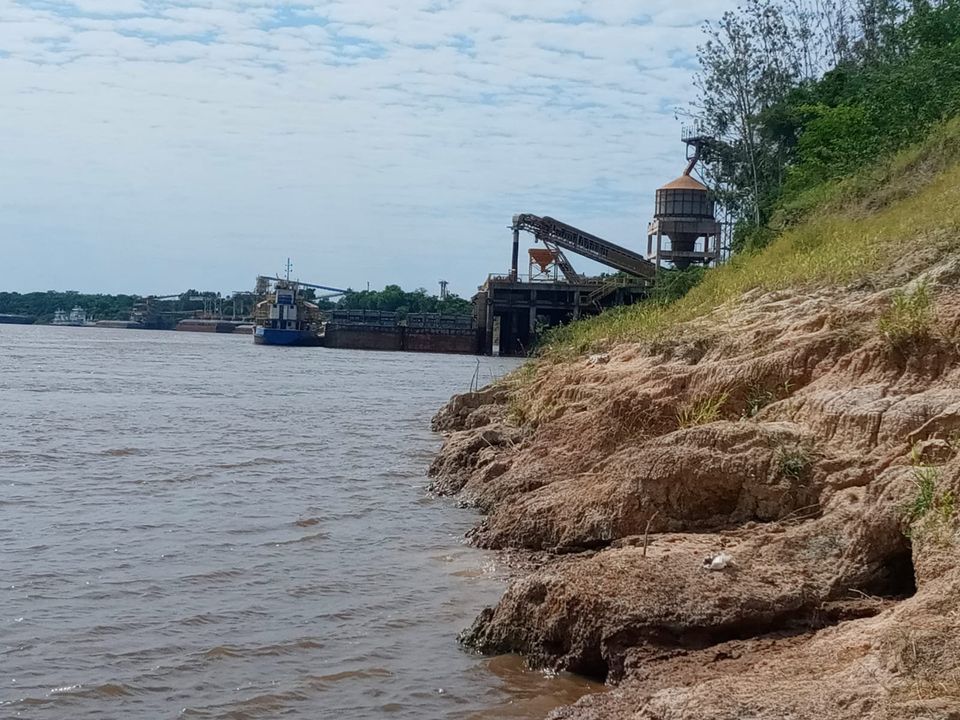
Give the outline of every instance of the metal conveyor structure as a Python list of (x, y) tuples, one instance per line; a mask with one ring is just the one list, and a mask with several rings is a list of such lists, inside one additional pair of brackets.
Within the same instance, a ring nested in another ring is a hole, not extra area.
[[(536, 239), (549, 248), (553, 246), (573, 252), (617, 270), (642, 279), (652, 279), (656, 273), (656, 265), (639, 254), (567, 224), (549, 217), (542, 217), (526, 213), (513, 216), (512, 229), (514, 233), (514, 257), (513, 272), (516, 277), (517, 249), (520, 230), (532, 233)], [(570, 282), (578, 282), (582, 279), (573, 269), (562, 253), (559, 253), (561, 270)]]

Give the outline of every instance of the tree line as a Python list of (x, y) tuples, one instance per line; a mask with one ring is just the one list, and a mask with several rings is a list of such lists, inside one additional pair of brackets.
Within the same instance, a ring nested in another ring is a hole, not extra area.
[(60, 292), (54, 291), (28, 293), (0, 292), (0, 314), (28, 315), (36, 318), (38, 322), (48, 322), (52, 320), (57, 309), (68, 312), (76, 306), (82, 307), (90, 317), (107, 320), (124, 320), (129, 318), (131, 310), (139, 298), (133, 295), (86, 294), (73, 291)]
[(404, 291), (399, 285), (388, 285), (381, 291), (370, 290), (358, 291), (350, 290), (338, 300), (322, 300), (316, 301), (321, 308), (327, 310), (338, 309), (342, 310), (353, 309), (374, 310), (394, 312), (403, 317), (410, 313), (470, 314), (472, 310), (471, 302), (452, 293), (443, 298), (431, 294), (423, 287), (412, 291)]
[[(134, 307), (146, 298), (136, 295), (87, 294), (74, 291), (48, 291), (27, 293), (0, 292), (0, 314), (28, 315), (43, 323), (51, 322), (57, 310), (69, 311), (76, 306), (83, 308), (89, 317), (98, 320), (128, 320)], [(350, 291), (339, 299), (318, 298), (312, 289), (304, 291), (305, 296), (315, 302), (323, 309), (364, 309), (396, 312), (402, 316), (414, 313), (471, 314), (471, 302), (451, 293), (443, 300), (422, 288), (407, 292), (397, 285), (388, 285), (381, 291)], [(257, 299), (253, 293), (239, 293), (224, 297), (213, 291), (189, 290), (177, 296), (161, 301), (169, 308), (188, 311), (204, 311), (227, 316), (246, 316), (252, 312)]]
[(812, 205), (807, 199), (832, 183), (925, 136), (936, 123), (960, 113), (960, 0), (750, 0), (704, 27), (706, 39), (698, 48), (697, 97), (687, 112), (701, 131), (715, 139), (705, 148), (704, 174), (735, 223), (734, 250), (752, 250), (767, 244), (779, 225), (794, 220)]

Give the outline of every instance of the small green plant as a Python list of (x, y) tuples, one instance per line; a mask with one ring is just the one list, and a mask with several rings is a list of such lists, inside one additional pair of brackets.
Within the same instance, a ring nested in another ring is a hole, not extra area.
[(778, 471), (781, 476), (795, 482), (805, 479), (809, 474), (812, 463), (809, 451), (801, 446), (795, 446), (789, 447), (783, 446), (778, 450), (776, 459)]
[(677, 419), (679, 427), (683, 429), (711, 423), (720, 419), (722, 409), (729, 397), (726, 392), (719, 395), (703, 397), (684, 404), (677, 412)]
[(746, 401), (745, 417), (750, 418), (755, 417), (762, 409), (776, 400), (776, 394), (770, 389), (759, 386), (751, 386), (748, 390)]
[[(906, 519), (908, 523), (907, 536), (919, 541), (931, 539), (942, 542), (948, 538), (954, 527), (956, 518), (956, 500), (952, 491), (938, 491), (938, 485), (941, 478), (939, 468), (923, 464), (915, 464), (912, 470), (912, 481), (916, 489), (915, 495), (906, 507)], [(918, 461), (917, 453), (913, 451), (912, 456), (914, 463)]]
[(529, 360), (505, 376), (503, 380), (515, 389), (519, 388), (523, 388), (531, 384), (536, 377), (539, 367), (538, 362)]
[(911, 523), (923, 518), (936, 505), (936, 484), (940, 474), (937, 468), (929, 466), (918, 466), (913, 469), (913, 482), (916, 488), (916, 493), (908, 510), (908, 515)]
[(751, 382), (747, 389), (746, 406), (744, 413), (744, 418), (754, 418), (764, 407), (790, 395), (791, 389), (791, 382), (787, 380), (773, 388), (768, 387), (764, 385), (759, 381)]
[(899, 291), (894, 295), (890, 306), (881, 316), (878, 322), (878, 327), (883, 337), (890, 347), (900, 349), (916, 345), (930, 337), (934, 320), (933, 305), (930, 291), (926, 283), (921, 283), (909, 292)]

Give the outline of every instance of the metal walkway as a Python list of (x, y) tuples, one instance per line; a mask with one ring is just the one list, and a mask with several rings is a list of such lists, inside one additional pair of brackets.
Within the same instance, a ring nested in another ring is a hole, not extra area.
[[(656, 273), (656, 266), (639, 254), (569, 225), (549, 217), (541, 217), (530, 214), (519, 214), (514, 216), (512, 228), (516, 237), (520, 230), (532, 233), (536, 239), (548, 246), (552, 245), (568, 250), (622, 272), (641, 278), (653, 278)], [(564, 273), (572, 283), (579, 279), (572, 267), (568, 268), (575, 277), (570, 277), (567, 267), (560, 266)]]

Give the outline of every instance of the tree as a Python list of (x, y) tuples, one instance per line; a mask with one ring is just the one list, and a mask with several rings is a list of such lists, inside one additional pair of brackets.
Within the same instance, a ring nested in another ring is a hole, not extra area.
[(716, 139), (704, 155), (702, 169), (735, 224), (734, 249), (761, 246), (776, 234), (768, 223), (796, 217), (797, 198), (819, 185), (851, 173), (880, 157), (922, 137), (931, 125), (960, 111), (960, 1), (896, 0), (749, 0), (745, 5), (724, 14), (719, 22), (705, 25), (706, 41), (697, 49), (701, 68), (696, 80), (698, 95), (690, 114)]
[(358, 309), (397, 312), (402, 318), (411, 313), (469, 314), (472, 310), (472, 303), (451, 293), (443, 300), (436, 296), (430, 295), (426, 289), (420, 288), (408, 293), (397, 285), (388, 285), (381, 291), (350, 291), (336, 303), (336, 309)]
[(694, 114), (705, 129), (719, 141), (712, 155), (714, 179), (719, 179), (728, 189), (726, 198), (720, 198), (740, 215), (752, 217), (754, 225), (762, 224), (762, 198), (782, 182), (782, 159), (778, 148), (762, 142), (759, 119), (762, 113), (777, 103), (797, 84), (802, 62), (784, 16), (783, 9), (771, 0), (750, 0), (738, 10), (725, 12), (718, 23), (705, 24), (706, 42), (697, 49), (701, 69), (695, 81), (699, 92)]

